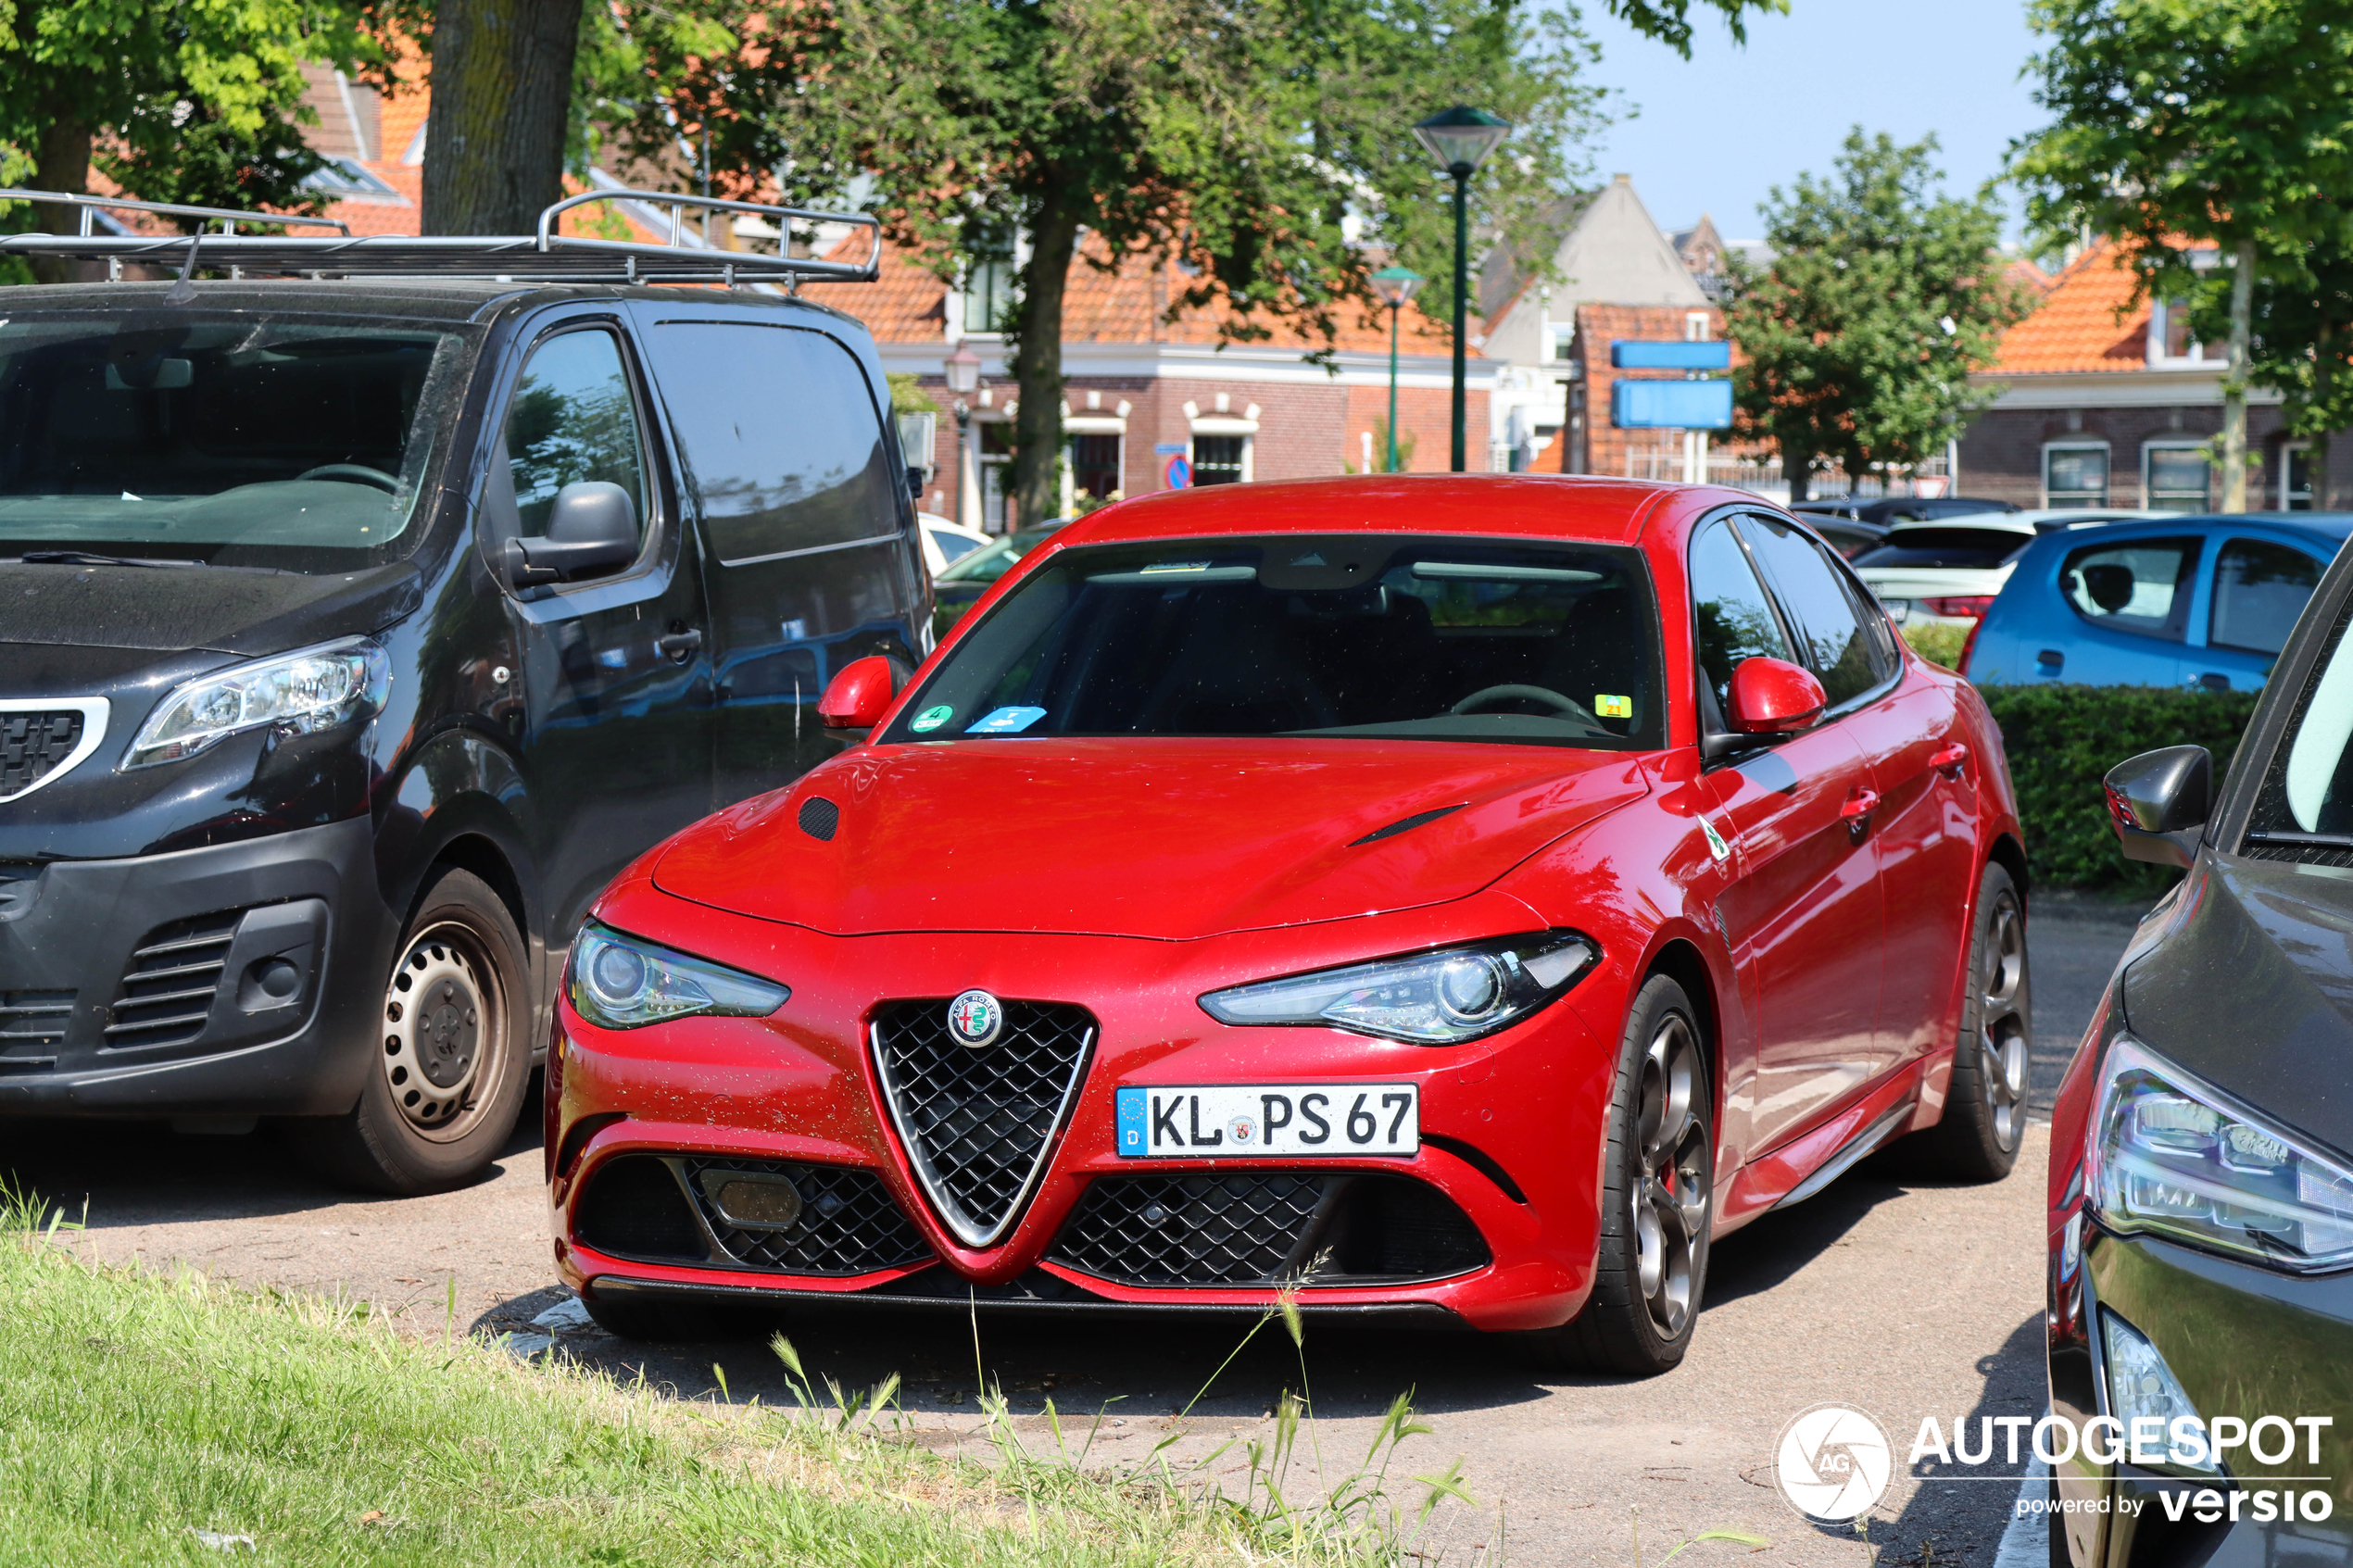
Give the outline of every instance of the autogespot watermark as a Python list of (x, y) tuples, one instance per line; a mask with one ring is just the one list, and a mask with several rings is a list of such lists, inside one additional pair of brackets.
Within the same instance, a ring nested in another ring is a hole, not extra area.
[[(2170, 1521), (2325, 1521), (2334, 1512), (2333, 1492), (2322, 1487), (2299, 1488), (2291, 1482), (2333, 1482), (2326, 1474), (2232, 1476), (2233, 1465), (2248, 1461), (2268, 1468), (2301, 1463), (2318, 1472), (2322, 1433), (2335, 1424), (2331, 1416), (2177, 1418), (2094, 1416), (2078, 1423), (2046, 1413), (2043, 1416), (1981, 1416), (1955, 1421), (1949, 1441), (1938, 1417), (1924, 1417), (1902, 1465), (1918, 1481), (1981, 1480), (2018, 1485), (2017, 1468), (2033, 1460), (2055, 1470), (2073, 1462), (2096, 1471), (2126, 1463), (2159, 1474), (2170, 1485), (2153, 1495)], [(1879, 1504), (1898, 1474), (1894, 1446), (1878, 1420), (1858, 1408), (1833, 1402), (1808, 1407), (1787, 1423), (1775, 1446), (1776, 1486), (1794, 1511), (1818, 1523), (1848, 1523)], [(2020, 1495), (2013, 1512), (2140, 1512), (2150, 1498), (2106, 1491), (2082, 1499)], [(2004, 1472), (1972, 1476), (1970, 1468), (2000, 1464)]]

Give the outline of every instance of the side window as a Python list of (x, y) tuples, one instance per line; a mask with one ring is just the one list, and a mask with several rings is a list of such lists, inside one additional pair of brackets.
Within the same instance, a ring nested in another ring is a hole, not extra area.
[(2319, 582), (2322, 567), (2300, 550), (2264, 541), (2233, 538), (2221, 550), (2216, 564), (2209, 638), (2210, 644), (2276, 656)]
[(2080, 547), (2065, 557), (2059, 574), (2062, 592), (2077, 614), (2090, 623), (2111, 630), (2174, 641), (2183, 640), (2200, 542), (2196, 537), (2144, 539)]
[(608, 331), (583, 329), (547, 339), (533, 351), (510, 401), (504, 427), (505, 450), (522, 535), (543, 534), (556, 495), (566, 484), (580, 481), (608, 481), (629, 492), (642, 532), (646, 516), (646, 468), (638, 419), (619, 343)]
[(1767, 596), (1728, 520), (1719, 518), (1705, 525), (1694, 537), (1690, 551), (1690, 579), (1694, 608), (1698, 658), (1704, 680), (1714, 697), (1718, 716), (1726, 709), (1731, 671), (1743, 660), (1756, 656), (1788, 659), (1791, 654)]
[(1770, 517), (1753, 515), (1742, 518), (1742, 531), (1772, 583), (1802, 648), (1798, 660), (1816, 674), (1833, 708), (1875, 687), (1887, 674), (1882, 642), (1870, 631), (1840, 574), (1831, 566), (1818, 547), (1793, 526)]
[(721, 561), (733, 565), (900, 533), (903, 475), (894, 475), (880, 418), (862, 369), (847, 350), (825, 334), (803, 329), (745, 323), (665, 322), (653, 329), (650, 348), (686, 468), (699, 500), (707, 545)]

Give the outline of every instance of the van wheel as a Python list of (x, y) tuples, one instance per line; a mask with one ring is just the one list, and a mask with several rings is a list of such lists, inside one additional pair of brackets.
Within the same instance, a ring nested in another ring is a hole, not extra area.
[(1645, 982), (1629, 1010), (1609, 1118), (1594, 1283), (1585, 1310), (1567, 1325), (1513, 1335), (1526, 1357), (1543, 1368), (1594, 1370), (1642, 1375), (1666, 1372), (1680, 1362), (1689, 1346), (1700, 1307), (1713, 1217), (1713, 1098), (1694, 1009), (1679, 983), (1661, 973)]
[(444, 1190), (467, 1183), (489, 1164), (516, 1124), (529, 1074), (524, 947), (511, 917), (495, 892), (470, 872), (450, 868), (434, 879), (421, 896), (384, 986), (370, 1071), (355, 1109), (343, 1117), (306, 1119), (289, 1125), (297, 1151), (324, 1174), (360, 1188), (403, 1196)]
[(2009, 873), (1998, 864), (1988, 864), (1982, 877), (1971, 946), (1969, 980), (1942, 1121), (1908, 1140), (1906, 1153), (1924, 1172), (1966, 1181), (1991, 1182), (2008, 1175), (2020, 1151), (2027, 1122), (2031, 1032), (2031, 985), (2022, 904)]

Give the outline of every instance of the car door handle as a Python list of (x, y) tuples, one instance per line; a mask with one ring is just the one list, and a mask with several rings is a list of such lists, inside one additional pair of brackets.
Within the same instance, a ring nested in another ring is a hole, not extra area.
[(1877, 791), (1867, 788), (1859, 788), (1851, 792), (1842, 805), (1840, 814), (1850, 825), (1859, 829), (1867, 826), (1869, 819), (1881, 804), (1881, 797)]
[(2215, 692), (2227, 692), (2233, 688), (2229, 676), (2223, 673), (2209, 671), (2199, 675), (2185, 684), (2194, 688)]
[(2063, 652), (2054, 649), (2043, 649), (2037, 655), (2038, 673), (2045, 675), (2057, 675), (2063, 671), (2065, 660)]
[(703, 636), (699, 629), (686, 628), (657, 637), (656, 643), (658, 649), (673, 661), (681, 664), (687, 662), (702, 644)]
[(1931, 769), (1957, 780), (1960, 777), (1969, 757), (1969, 748), (1963, 743), (1953, 743), (1934, 752), (1929, 759)]

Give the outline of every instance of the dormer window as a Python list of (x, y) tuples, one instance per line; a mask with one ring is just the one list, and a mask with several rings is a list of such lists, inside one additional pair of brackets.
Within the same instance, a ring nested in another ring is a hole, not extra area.
[(2204, 345), (2192, 333), (2188, 307), (2181, 301), (2158, 301), (2152, 304), (2147, 344), (2147, 358), (2152, 366), (2180, 367), (2211, 362)]

